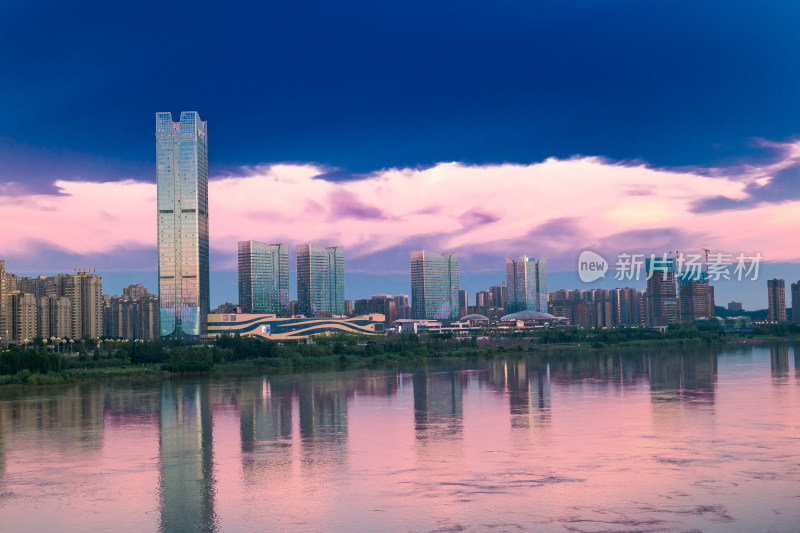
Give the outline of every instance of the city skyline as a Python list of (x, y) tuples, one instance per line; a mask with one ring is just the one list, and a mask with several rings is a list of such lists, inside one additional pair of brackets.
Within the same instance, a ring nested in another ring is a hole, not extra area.
[[(0, 5), (0, 44), (10, 49), (27, 36), (26, 27), (48, 28), (34, 46), (4, 59), (0, 99), (0, 199), (4, 226), (0, 246), (9, 265), (17, 272), (62, 272), (87, 263), (105, 274), (138, 272), (119, 284), (150, 281), (157, 260), (156, 173), (152, 158), (152, 113), (195, 109), (214, 126), (209, 163), (210, 269), (223, 273), (237, 272), (236, 242), (255, 238), (267, 242), (340, 244), (347, 247), (352, 298), (376, 292), (366, 277), (374, 274), (401, 275), (409, 249), (458, 250), (462, 277), (504, 274), (496, 258), (532, 252), (548, 258), (549, 273), (573, 272), (579, 252), (588, 248), (605, 256), (704, 247), (727, 253), (761, 253), (767, 264), (791, 265), (800, 271), (800, 255), (790, 240), (800, 219), (800, 112), (793, 103), (800, 81), (792, 22), (800, 13), (800, 5), (781, 1), (764, 10), (738, 3), (635, 5), (615, 0), (600, 5), (582, 0), (572, 5), (504, 5), (492, 10), (473, 2), (434, 8), (414, 0), (392, 15), (358, 0), (344, 11), (314, 3), (299, 11), (267, 4), (212, 15), (180, 5), (141, 5), (136, 17), (116, 17), (92, 1), (67, 9), (56, 4), (42, 10), (15, 1)], [(155, 21), (174, 17), (217, 36), (204, 54), (190, 55), (180, 34)], [(742, 299), (752, 308), (766, 306), (763, 290), (743, 285), (731, 290), (719, 286), (719, 299)], [(257, 20), (281, 21), (265, 36)], [(235, 285), (211, 299), (235, 300)], [(181, 75), (164, 76), (165, 65), (182, 65)], [(796, 279), (792, 273), (772, 272), (768, 275)], [(155, 39), (141, 42), (144, 29)], [(406, 46), (411, 31), (416, 45)]]

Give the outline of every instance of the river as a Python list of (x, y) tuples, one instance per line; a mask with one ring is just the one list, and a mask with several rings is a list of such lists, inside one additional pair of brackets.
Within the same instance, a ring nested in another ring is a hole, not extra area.
[(0, 529), (4, 531), (598, 531), (800, 531), (800, 345), (778, 344), (720, 348), (644, 349), (640, 351), (539, 354), (455, 364), (247, 377), (115, 380), (41, 389), (0, 391)]

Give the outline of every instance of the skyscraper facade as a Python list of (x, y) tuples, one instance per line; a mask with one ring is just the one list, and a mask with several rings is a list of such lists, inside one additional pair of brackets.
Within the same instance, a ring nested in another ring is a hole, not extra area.
[(457, 253), (440, 253), (424, 251), (411, 251), (411, 318), (416, 319), (445, 320), (457, 320), (459, 316), (459, 282), (458, 259)]
[(160, 332), (161, 336), (198, 336), (206, 331), (206, 317), (209, 311), (209, 243), (207, 125), (195, 111), (183, 111), (177, 124), (173, 122), (171, 112), (156, 113), (156, 142), (158, 225)]
[(792, 283), (790, 290), (791, 294), (792, 322), (796, 323), (800, 323), (800, 280), (796, 283)]
[(507, 309), (508, 313), (513, 313), (528, 309), (546, 313), (548, 309), (546, 265), (546, 259), (543, 257), (536, 259), (524, 255), (517, 259), (506, 257), (506, 268), (507, 276), (506, 287)]
[(239, 305), (249, 313), (262, 313), (289, 314), (289, 256), (287, 243), (271, 244), (255, 241), (239, 241), (238, 246), (238, 269)]
[(786, 321), (785, 280), (776, 278), (767, 281), (768, 293), (768, 320), (771, 322), (782, 322)]
[(321, 317), (345, 314), (343, 252), (343, 247), (339, 246), (327, 247), (311, 244), (302, 244), (297, 246), (297, 281), (298, 301), (297, 312), (308, 317)]

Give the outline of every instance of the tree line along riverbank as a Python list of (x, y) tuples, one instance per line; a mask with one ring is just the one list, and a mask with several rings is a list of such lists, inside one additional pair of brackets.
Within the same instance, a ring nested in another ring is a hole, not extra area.
[(124, 376), (162, 376), (166, 374), (245, 372), (251, 371), (272, 372), (391, 363), (411, 363), (445, 359), (492, 358), (503, 355), (545, 350), (567, 351), (629, 347), (703, 345), (791, 340), (800, 340), (800, 326), (792, 324), (760, 325), (747, 331), (727, 331), (716, 328), (676, 325), (662, 331), (640, 328), (594, 329), (573, 328), (518, 332), (497, 336), (479, 335), (455, 338), (452, 334), (406, 334), (381, 337), (364, 337), (347, 334), (320, 335), (303, 341), (269, 341), (250, 337), (222, 336), (211, 346), (189, 345), (177, 340), (161, 340), (137, 342), (108, 339), (80, 341), (77, 354), (65, 354), (45, 345), (12, 346), (0, 352), (0, 386), (39, 386)]

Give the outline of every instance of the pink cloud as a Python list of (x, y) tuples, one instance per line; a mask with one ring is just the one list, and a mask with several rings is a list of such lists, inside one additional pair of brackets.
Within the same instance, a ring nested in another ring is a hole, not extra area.
[[(734, 251), (760, 251), (768, 260), (795, 261), (799, 256), (790, 238), (800, 223), (800, 200), (774, 204), (756, 202), (736, 210), (695, 212), (692, 207), (705, 200), (722, 196), (736, 202), (749, 199), (749, 185), (769, 183), (773, 174), (800, 158), (800, 142), (783, 147), (786, 161), (773, 162), (758, 170), (754, 165), (726, 176), (723, 169), (702, 173), (617, 164), (602, 158), (578, 157), (562, 160), (552, 159), (529, 165), (508, 164), (476, 166), (445, 162), (426, 169), (388, 169), (373, 173), (368, 179), (335, 182), (316, 178), (323, 169), (313, 165), (285, 164), (244, 168), (244, 175), (211, 180), (210, 187), (211, 246), (225, 257), (217, 266), (234, 268), (237, 241), (247, 239), (345, 245), (347, 260), (418, 242), (448, 250), (515, 255), (523, 253), (557, 256), (593, 246), (640, 246), (642, 240), (624, 237), (671, 228), (700, 242), (685, 242), (682, 246)], [(6, 255), (26, 255), (38, 243), (88, 256), (155, 246), (155, 184), (132, 181), (97, 183), (61, 180), (54, 182), (61, 194), (19, 195), (0, 190), (1, 221), (0, 248)]]

